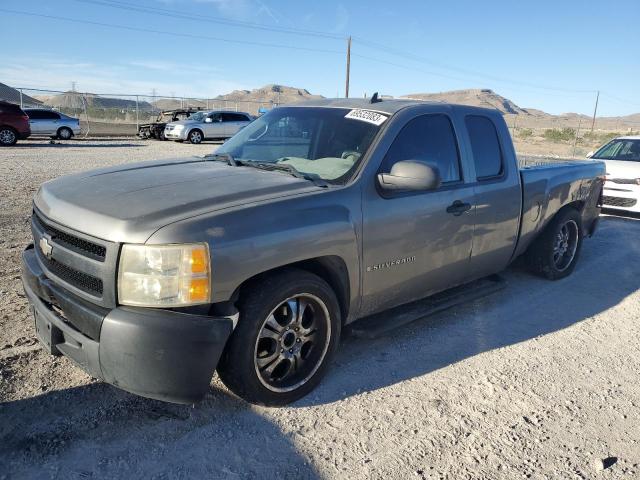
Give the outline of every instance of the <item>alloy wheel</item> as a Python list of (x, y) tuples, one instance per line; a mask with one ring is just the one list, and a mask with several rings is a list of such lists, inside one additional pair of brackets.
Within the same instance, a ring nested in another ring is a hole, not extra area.
[(569, 220), (561, 226), (556, 234), (553, 247), (553, 260), (558, 271), (563, 271), (571, 265), (576, 253), (578, 242), (578, 227), (575, 221)]
[(326, 305), (318, 298), (310, 294), (299, 294), (284, 301), (269, 314), (263, 323), (258, 335), (255, 346), (254, 364), (257, 375), (263, 385), (274, 392), (287, 392), (298, 388), (307, 382), (319, 368), (327, 352), (331, 336), (331, 323)]

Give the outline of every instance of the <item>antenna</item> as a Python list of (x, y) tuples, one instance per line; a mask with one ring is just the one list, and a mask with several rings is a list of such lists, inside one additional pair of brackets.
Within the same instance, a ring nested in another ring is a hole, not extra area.
[(372, 104), (382, 102), (382, 99), (378, 98), (378, 92), (376, 92), (371, 96), (370, 103)]

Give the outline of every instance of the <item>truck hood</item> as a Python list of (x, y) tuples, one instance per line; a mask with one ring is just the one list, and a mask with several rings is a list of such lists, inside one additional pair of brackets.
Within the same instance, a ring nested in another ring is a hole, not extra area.
[(249, 167), (233, 167), (217, 161), (207, 161), (197, 157), (180, 159), (138, 163), (90, 171), (63, 177), (44, 183), (37, 193), (34, 201), (36, 208), (49, 218), (63, 225), (98, 238), (116, 242), (143, 243), (159, 228), (179, 220), (209, 212), (318, 190), (318, 187), (307, 181), (279, 172), (271, 172)]

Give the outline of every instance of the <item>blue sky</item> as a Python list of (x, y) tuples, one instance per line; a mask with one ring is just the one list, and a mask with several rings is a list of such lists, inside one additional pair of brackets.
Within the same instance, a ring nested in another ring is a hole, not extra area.
[[(81, 91), (150, 94), (211, 97), (241, 88), (250, 90), (272, 82), (302, 88), (327, 96), (344, 95), (346, 37), (352, 35), (351, 97), (376, 92), (393, 95), (470, 88), (489, 88), (525, 107), (538, 108), (552, 113), (575, 112), (592, 114), (596, 90), (602, 90), (598, 115), (623, 115), (640, 112), (640, 0), (503, 2), (499, 1), (338, 1), (306, 2), (302, 0), (56, 0), (3, 0), (0, 6), (2, 43), (13, 47), (0, 66), (0, 81), (14, 86), (39, 87), (67, 90), (74, 80)], [(318, 32), (311, 35), (292, 34), (291, 30)], [(64, 17), (93, 23), (79, 23), (52, 17)], [(28, 12), (44, 16), (27, 16), (7, 10)], [(151, 14), (155, 6), (167, 15)], [(257, 23), (267, 29), (246, 27)], [(95, 23), (128, 27), (115, 28)], [(115, 3), (126, 8), (112, 8)]]

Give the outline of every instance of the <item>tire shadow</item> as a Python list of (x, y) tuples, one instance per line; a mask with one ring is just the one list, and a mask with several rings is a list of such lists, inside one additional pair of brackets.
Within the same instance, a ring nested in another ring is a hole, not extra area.
[(169, 404), (132, 395), (101, 383), (94, 384), (51, 392), (30, 398), (0, 404), (0, 475), (4, 478), (38, 478), (51, 476), (57, 478), (280, 478), (319, 478), (318, 474), (278, 427), (260, 415), (249, 405), (219, 390), (194, 407)]

